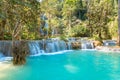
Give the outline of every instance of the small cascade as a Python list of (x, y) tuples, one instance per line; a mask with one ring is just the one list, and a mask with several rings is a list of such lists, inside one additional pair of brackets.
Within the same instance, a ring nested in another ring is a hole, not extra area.
[(49, 40), (46, 40), (42, 41), (44, 40), (34, 41), (30, 41), (28, 42), (30, 54), (33, 55), (42, 54), (40, 55), (47, 53), (57, 52), (60, 51), (67, 50), (67, 47), (66, 42), (65, 42), (61, 40), (53, 40), (55, 39), (51, 40), (53, 39), (47, 39)]
[[(29, 54), (32, 55), (41, 55), (49, 53), (57, 52), (67, 50), (77, 49), (75, 48), (79, 49), (81, 48), (84, 49), (91, 49), (95, 48), (93, 46), (93, 42), (91, 41), (85, 41), (87, 40), (80, 41), (76, 41), (73, 37), (73, 39), (68, 40), (68, 42), (62, 41), (64, 40), (59, 40), (59, 38), (53, 38), (55, 39), (40, 40), (31, 41), (27, 41), (28, 46), (29, 47), (25, 49), (28, 50), (29, 50)], [(1, 54), (3, 54), (5, 56), (11, 56), (12, 54), (12, 41), (0, 41), (0, 57), (2, 56)], [(16, 41), (16, 43), (19, 43), (19, 41)]]
[[(30, 50), (29, 51), (29, 54), (32, 55), (42, 55), (43, 54), (55, 52), (67, 50), (71, 50), (71, 45), (72, 47), (71, 42), (68, 42), (68, 43), (64, 41), (60, 40), (56, 38), (56, 39), (41, 40), (29, 41), (27, 41), (28, 47), (27, 49), (26, 47), (26, 51)], [(12, 41), (0, 41), (0, 58), (4, 56), (9, 56), (7, 57), (12, 56)], [(15, 41), (16, 46), (20, 47), (19, 46), (19, 45), (16, 44), (20, 42), (19, 41)]]
[(55, 51), (55, 52), (60, 51), (60, 46), (59, 41), (53, 41), (54, 46), (55, 48), (54, 47)]
[(0, 52), (0, 58), (2, 58), (4, 56), (3, 53)]
[(82, 42), (81, 43), (81, 49), (94, 49), (94, 47), (93, 42), (88, 41), (84, 41)]
[(69, 50), (73, 49), (72, 48), (71, 42), (67, 42), (67, 49)]
[(105, 40), (104, 42), (103, 40), (103, 45), (106, 46), (114, 46), (118, 43), (114, 40)]
[(67, 50), (67, 47), (65, 42), (63, 41), (57, 40), (54, 40), (50, 41), (46, 43), (46, 47), (45, 52), (50, 53), (51, 52), (55, 52), (65, 50)]
[(6, 56), (11, 56), (12, 48), (12, 42), (10, 41), (0, 41), (0, 52), (2, 53)]
[(51, 41), (50, 43), (47, 43), (46, 46), (45, 50), (47, 53), (51, 52), (55, 52), (56, 50), (54, 45)]
[(66, 42), (62, 41), (59, 41), (59, 43), (60, 51), (65, 50), (67, 50), (67, 46)]
[(42, 50), (42, 44), (41, 43), (43, 42), (39, 41), (31, 41), (27, 44), (29, 45), (29, 50), (31, 55), (39, 54), (42, 53), (40, 54), (44, 53), (44, 50)]

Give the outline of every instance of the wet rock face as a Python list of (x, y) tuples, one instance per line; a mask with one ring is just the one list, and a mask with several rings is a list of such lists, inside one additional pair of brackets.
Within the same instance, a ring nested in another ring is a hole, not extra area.
[(28, 54), (28, 46), (26, 41), (21, 41), (17, 42), (13, 42), (13, 64), (16, 65), (20, 65), (25, 64), (26, 60), (27, 59), (25, 59)]
[(73, 42), (71, 43), (72, 45), (72, 49), (80, 49), (81, 47), (81, 43), (79, 42)]

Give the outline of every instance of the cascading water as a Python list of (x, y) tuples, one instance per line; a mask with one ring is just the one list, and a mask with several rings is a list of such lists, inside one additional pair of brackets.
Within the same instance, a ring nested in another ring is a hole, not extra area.
[(67, 46), (66, 42), (63, 41), (59, 41), (59, 44), (60, 50), (67, 50)]
[(104, 42), (103, 40), (103, 45), (106, 46), (114, 46), (118, 43), (114, 40), (105, 40)]
[(59, 41), (55, 41), (54, 43), (53, 41), (53, 44), (55, 48), (54, 47), (55, 51), (56, 52), (60, 50), (59, 44)]
[[(34, 55), (41, 54), (42, 55), (43, 54), (55, 52), (66, 50), (70, 50), (71, 48), (69, 47), (71, 47), (70, 43), (68, 44), (65, 42), (61, 40), (55, 39), (56, 40), (52, 39), (54, 40), (51, 39), (49, 40), (42, 40), (28, 41), (27, 42), (30, 55)], [(5, 56), (11, 56), (12, 52), (12, 41), (0, 41), (0, 58), (2, 54)], [(18, 41), (14, 42), (16, 43), (20, 42)]]
[(67, 42), (67, 49), (69, 50), (73, 49), (72, 48), (71, 42)]
[(0, 52), (2, 53), (6, 56), (11, 56), (12, 48), (12, 42), (10, 41), (0, 41)]
[[(43, 54), (56, 52), (61, 51), (68, 50), (72, 50), (72, 45), (73, 47), (72, 42), (76, 42), (75, 41), (74, 39), (70, 40), (68, 40), (68, 42), (63, 41), (58, 39), (49, 39), (47, 40), (42, 40), (28, 41), (27, 42), (30, 55), (39, 55), (37, 54), (42, 55)], [(12, 52), (12, 41), (0, 41), (0, 56), (1, 58), (1, 53), (5, 55), (6, 56), (11, 56)], [(85, 40), (81, 41), (81, 48), (84, 49), (93, 49), (94, 47), (93, 46), (93, 42), (87, 41), (83, 41)], [(16, 43), (19, 42), (18, 40)]]
[(43, 45), (42, 41), (32, 41), (28, 42), (30, 54), (33, 55), (38, 54), (42, 53), (40, 54), (44, 53), (44, 50), (41, 49), (43, 49), (42, 46), (43, 48), (42, 43)]
[[(35, 41), (30, 41), (28, 42), (30, 54), (33, 55), (41, 54), (42, 55), (43, 54), (55, 52), (61, 51), (65, 50), (70, 50), (70, 48), (68, 49), (67, 46), (69, 45), (65, 44), (67, 43), (61, 40), (59, 40), (55, 39), (57, 40), (51, 39), (47, 40), (43, 40)], [(69, 47), (71, 46), (70, 44)]]
[(45, 52), (49, 53), (50, 52), (55, 52), (65, 50), (67, 50), (67, 46), (65, 42), (64, 41), (56, 40), (52, 40), (51, 42), (47, 42), (46, 45), (46, 47)]
[(3, 57), (3, 53), (0, 52), (0, 58)]
[(94, 47), (93, 42), (87, 41), (81, 41), (81, 49), (94, 49)]
[(55, 46), (53, 43), (54, 42), (48, 42), (47, 44), (46, 42), (46, 46), (45, 50), (47, 53), (51, 52), (55, 52), (56, 51)]

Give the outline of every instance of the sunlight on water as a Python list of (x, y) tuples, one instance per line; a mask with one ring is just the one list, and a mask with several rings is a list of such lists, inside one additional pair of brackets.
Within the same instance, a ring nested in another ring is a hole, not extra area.
[(5, 78), (9, 75), (4, 73), (6, 72), (5, 71), (9, 70), (7, 71), (9, 71), (11, 67), (12, 69), (13, 65), (9, 63), (1, 62), (0, 63), (0, 80), (4, 80), (2, 79)]
[(71, 73), (77, 73), (77, 72), (79, 68), (77, 68), (77, 67), (70, 64), (64, 66), (66, 70), (70, 72)]
[(0, 72), (10, 68), (12, 67), (12, 64), (4, 63), (0, 63)]

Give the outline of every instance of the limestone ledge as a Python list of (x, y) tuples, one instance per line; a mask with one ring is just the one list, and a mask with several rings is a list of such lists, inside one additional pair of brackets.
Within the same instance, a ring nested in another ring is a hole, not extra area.
[(97, 46), (95, 49), (99, 51), (108, 52), (116, 52), (120, 53), (120, 47), (118, 46), (111, 46), (113, 47), (109, 46)]

